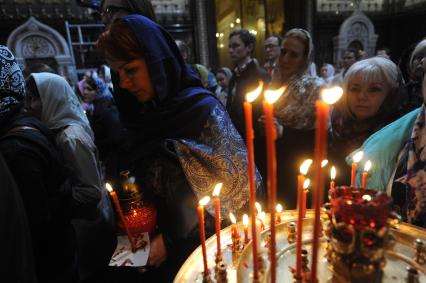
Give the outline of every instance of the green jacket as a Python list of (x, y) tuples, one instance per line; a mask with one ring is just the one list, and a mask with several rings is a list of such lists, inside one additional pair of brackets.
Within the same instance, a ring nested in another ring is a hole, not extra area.
[(369, 137), (360, 148), (352, 153), (346, 158), (346, 162), (351, 165), (352, 161), (352, 156), (357, 152), (361, 150), (364, 151), (364, 157), (357, 167), (361, 169), (357, 171), (356, 185), (360, 187), (361, 181), (362, 170), (365, 161), (369, 160), (372, 162), (372, 166), (369, 172), (367, 183), (367, 188), (374, 189), (380, 191), (386, 191), (386, 188), (393, 171), (397, 157), (399, 153), (411, 135), (412, 129), (415, 121), (421, 109), (421, 107), (412, 111), (390, 124), (386, 126)]

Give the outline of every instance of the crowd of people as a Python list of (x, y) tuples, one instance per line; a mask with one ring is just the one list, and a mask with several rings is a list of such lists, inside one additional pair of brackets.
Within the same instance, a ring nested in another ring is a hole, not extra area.
[[(275, 123), (277, 138), (278, 199), (288, 209), (296, 208), (296, 176), (302, 161), (313, 156), (315, 125), (315, 103), (324, 87), (340, 84), (344, 91), (343, 98), (333, 107), (329, 119), (329, 163), (337, 166), (340, 170), (336, 183), (349, 184), (350, 169), (344, 159), (361, 148), (374, 164), (367, 187), (388, 193), (394, 200), (395, 207), (405, 221), (426, 228), (425, 154), (426, 38), (419, 42), (406, 62), (394, 63), (387, 48), (378, 49), (375, 55), (349, 48), (344, 52), (341, 68), (324, 61), (316, 71), (314, 46), (309, 32), (299, 28), (289, 30), (283, 36), (273, 35), (264, 40), (265, 64), (253, 57), (256, 37), (245, 29), (234, 30), (229, 36), (229, 55), (234, 68), (223, 67), (215, 70), (190, 61), (190, 49), (185, 42), (176, 40), (156, 22), (150, 1), (139, 1), (137, 6), (122, 6), (125, 1), (103, 0), (100, 12), (107, 28), (98, 38), (96, 47), (105, 62), (97, 72), (86, 73), (75, 89), (49, 66), (41, 64), (30, 66), (22, 72), (9, 48), (0, 44), (0, 114), (1, 220), (7, 227), (1, 238), (11, 244), (6, 247), (5, 271), (19, 282), (171, 282), (184, 261), (199, 244), (199, 234), (197, 222), (197, 203), (203, 196), (211, 194), (217, 181), (224, 183), (221, 194), (222, 216), (247, 210), (248, 202), (247, 150), (243, 104), (246, 93), (255, 89), (262, 80), (266, 88), (286, 87), (285, 92), (275, 104)], [(112, 206), (104, 186), (107, 181), (119, 188), (119, 174), (129, 169), (145, 198), (155, 205), (158, 216), (146, 270), (108, 266), (117, 243), (117, 227)], [(260, 99), (253, 103), (256, 165), (256, 189), (259, 200), (266, 200), (266, 166), (263, 111)], [(206, 232), (210, 236), (214, 230), (214, 209), (207, 205)]]

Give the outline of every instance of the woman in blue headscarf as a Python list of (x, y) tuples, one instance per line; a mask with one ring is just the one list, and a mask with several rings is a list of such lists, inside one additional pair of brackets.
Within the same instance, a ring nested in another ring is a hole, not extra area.
[[(114, 22), (110, 27), (98, 40), (97, 45), (104, 55), (112, 69), (120, 74), (120, 87), (128, 90), (132, 95), (121, 95), (115, 97), (124, 127), (128, 129), (127, 146), (127, 153), (123, 169), (130, 169), (136, 177), (141, 189), (155, 200), (159, 212), (158, 233), (151, 241), (150, 264), (157, 266), (169, 264), (170, 272), (158, 272), (159, 275), (167, 275), (170, 282), (179, 267), (193, 249), (199, 245), (196, 209), (198, 200), (205, 196), (211, 196), (215, 183), (222, 182), (223, 186), (221, 193), (222, 213), (226, 215), (231, 211), (236, 211), (246, 206), (248, 201), (247, 154), (243, 141), (232, 124), (220, 101), (210, 92), (202, 88), (201, 82), (186, 66), (172, 37), (162, 28), (143, 16), (131, 15)], [(214, 213), (212, 207), (207, 206), (207, 231), (212, 231), (208, 221)]]

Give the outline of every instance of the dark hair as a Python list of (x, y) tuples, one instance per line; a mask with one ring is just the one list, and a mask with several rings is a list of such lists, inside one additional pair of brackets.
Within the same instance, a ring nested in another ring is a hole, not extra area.
[(98, 86), (97, 85), (95, 80), (91, 77), (90, 77), (86, 79), (85, 82), (87, 84), (94, 90), (97, 91)]
[(98, 39), (96, 43), (96, 47), (98, 50), (104, 57), (116, 60), (131, 61), (129, 60), (139, 59), (143, 58), (144, 53), (142, 51), (138, 41), (133, 30), (129, 26), (125, 21), (118, 20), (110, 25), (109, 29), (101, 34)]
[(247, 30), (245, 29), (238, 29), (233, 31), (232, 31), (229, 36), (229, 39), (234, 36), (238, 35), (241, 40), (244, 44), (246, 46), (253, 44), (253, 50), (256, 41), (256, 37)]
[(349, 53), (353, 53), (357, 61), (360, 59), (360, 55), (357, 49), (353, 48), (348, 48), (346, 49), (345, 49), (344, 53), (349, 52)]
[(45, 72), (50, 73), (57, 74), (49, 65), (42, 63), (35, 63), (35, 64), (27, 66), (23, 71), (24, 78), (28, 78), (32, 73), (40, 73)]
[(380, 48), (378, 48), (376, 52), (384, 50), (382, 51), (385, 51), (388, 56), (392, 55), (391, 54), (391, 52), (390, 48), (384, 47)]
[(38, 97), (40, 96), (38, 90), (37, 85), (35, 81), (34, 77), (30, 76), (30, 77), (26, 79), (26, 86), (27, 98), (29, 98), (32, 96)]
[[(156, 17), (152, 4), (150, 0), (127, 0), (127, 4), (129, 5), (129, 14), (139, 14), (148, 18), (152, 20), (152, 21), (156, 21)], [(105, 0), (101, 0), (100, 8), (102, 8), (104, 4)]]

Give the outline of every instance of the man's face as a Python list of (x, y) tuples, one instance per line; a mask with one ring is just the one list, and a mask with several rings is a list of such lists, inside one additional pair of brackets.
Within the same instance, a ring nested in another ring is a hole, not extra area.
[(129, 4), (127, 0), (104, 0), (101, 7), (101, 12), (102, 22), (107, 26), (111, 24), (115, 20), (119, 18), (127, 15), (131, 13), (131, 9)]
[(229, 40), (229, 52), (231, 60), (236, 64), (239, 64), (245, 61), (247, 57), (250, 57), (253, 47), (252, 43), (251, 45), (246, 46), (242, 40), (241, 40), (239, 35), (233, 35)]
[(266, 39), (264, 43), (265, 57), (267, 61), (274, 61), (279, 57), (280, 53), (280, 48), (278, 38), (274, 37), (270, 37)]
[(343, 66), (346, 70), (347, 69), (356, 62), (356, 58), (355, 53), (348, 51), (346, 51), (343, 56)]

